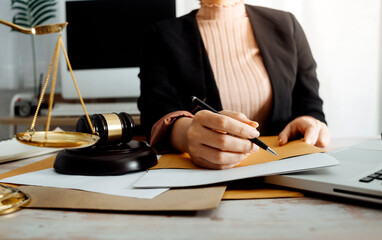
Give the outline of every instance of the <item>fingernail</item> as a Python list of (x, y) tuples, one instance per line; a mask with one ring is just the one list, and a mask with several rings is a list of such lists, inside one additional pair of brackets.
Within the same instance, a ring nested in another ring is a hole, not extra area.
[(251, 148), (250, 153), (253, 153), (257, 151), (255, 146), (257, 145), (255, 145)]
[(235, 163), (232, 167), (235, 167), (241, 163), (242, 162), (237, 162), (239, 163)]
[(259, 136), (259, 132), (257, 130), (253, 129), (250, 131), (250, 136), (251, 138), (255, 138)]
[(259, 123), (258, 123), (254, 121), (253, 120), (251, 125), (256, 128), (259, 126)]
[(254, 144), (252, 151), (253, 152), (258, 152), (259, 150), (259, 146), (255, 145)]

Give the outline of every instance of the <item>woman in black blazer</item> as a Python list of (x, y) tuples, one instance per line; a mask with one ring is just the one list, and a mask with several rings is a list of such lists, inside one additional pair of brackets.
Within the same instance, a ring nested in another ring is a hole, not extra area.
[[(172, 127), (167, 129), (161, 142), (157, 146), (159, 150), (171, 148), (189, 153), (196, 164), (203, 167), (220, 169), (233, 167), (249, 154), (259, 148), (243, 138), (257, 137), (259, 133), (255, 129), (257, 125), (239, 113), (225, 111), (220, 115), (205, 111), (197, 111), (196, 106), (190, 101), (190, 96), (196, 96), (220, 112), (222, 107), (218, 90), (208, 56), (201, 37), (195, 15), (197, 10), (186, 15), (175, 19), (160, 22), (154, 25), (146, 38), (139, 76), (141, 80), (141, 95), (138, 101), (138, 105), (141, 112), (141, 124), (150, 140), (152, 126), (167, 114), (178, 111), (186, 111), (195, 114), (194, 118), (177, 118)], [(273, 103), (270, 116), (262, 135), (279, 135), (281, 146), (289, 140), (302, 135), (306, 142), (323, 147), (330, 142), (330, 133), (326, 125), (325, 116), (322, 109), (322, 101), (318, 94), (319, 84), (316, 75), (316, 66), (303, 30), (293, 15), (289, 13), (266, 8), (246, 5), (245, 9), (250, 21), (263, 61), (271, 82), (273, 97)], [(228, 132), (239, 137), (218, 133)]]

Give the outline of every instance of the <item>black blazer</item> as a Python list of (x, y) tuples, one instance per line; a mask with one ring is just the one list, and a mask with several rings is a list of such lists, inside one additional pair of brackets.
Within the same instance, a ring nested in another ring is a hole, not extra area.
[[(219, 94), (210, 63), (200, 34), (195, 16), (197, 9), (187, 15), (174, 19), (161, 22), (154, 25), (146, 38), (140, 67), (141, 95), (138, 101), (138, 105), (141, 112), (141, 123), (148, 137), (154, 123), (168, 113), (179, 110), (194, 111), (196, 106), (191, 102), (190, 97), (194, 95), (204, 100), (215, 109), (222, 110)], [(285, 126), (289, 122), (298, 116), (309, 115), (325, 122), (325, 118), (322, 108), (323, 103), (318, 94), (319, 83), (316, 74), (316, 65), (303, 30), (293, 15), (289, 13), (267, 8), (246, 5), (246, 9), (266, 69), (269, 75), (273, 92), (273, 105), (270, 118), (268, 122), (266, 131), (261, 135), (277, 135)]]

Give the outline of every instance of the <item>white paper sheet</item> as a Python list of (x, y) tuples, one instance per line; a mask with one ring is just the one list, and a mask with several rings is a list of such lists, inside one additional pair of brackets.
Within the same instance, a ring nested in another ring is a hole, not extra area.
[(144, 189), (138, 189), (132, 188), (132, 184), (134, 183), (146, 173), (146, 171), (126, 174), (117, 176), (92, 176), (68, 175), (56, 173), (52, 168), (48, 169), (25, 174), (18, 175), (13, 177), (2, 179), (1, 182), (28, 185), (76, 189), (107, 194), (129, 197), (151, 199), (160, 194), (168, 190), (168, 188)]
[(289, 173), (337, 165), (340, 163), (333, 157), (324, 153), (316, 153), (307, 155), (254, 165), (223, 170), (206, 170), (184, 169), (159, 169), (151, 170), (136, 182), (133, 186), (139, 188), (170, 187), (184, 187), (211, 184), (246, 178)]
[(24, 159), (47, 154), (57, 152), (63, 149), (58, 148), (49, 148), (32, 146), (21, 143), (14, 138), (11, 138), (13, 139), (2, 141), (0, 141), (0, 163), (5, 162)]

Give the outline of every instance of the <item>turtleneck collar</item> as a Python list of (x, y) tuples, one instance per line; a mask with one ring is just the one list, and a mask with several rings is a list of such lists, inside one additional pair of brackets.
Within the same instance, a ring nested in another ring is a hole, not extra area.
[(215, 1), (217, 2), (211, 1), (201, 0), (201, 6), (199, 10), (198, 9), (197, 18), (200, 20), (228, 20), (236, 18), (241, 18), (246, 16), (245, 4), (244, 4), (243, 0), (221, 1)]
[(201, 5), (214, 6), (230, 6), (235, 5), (241, 2), (243, 2), (243, 0), (201, 0)]

